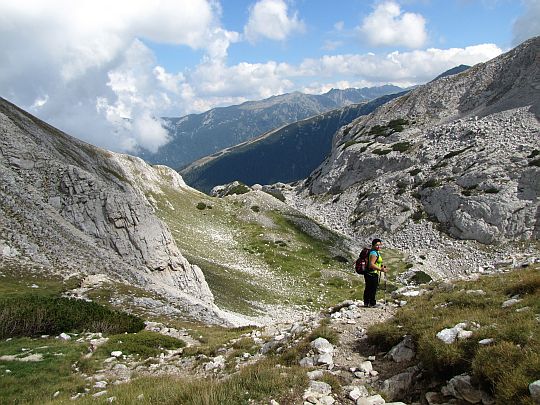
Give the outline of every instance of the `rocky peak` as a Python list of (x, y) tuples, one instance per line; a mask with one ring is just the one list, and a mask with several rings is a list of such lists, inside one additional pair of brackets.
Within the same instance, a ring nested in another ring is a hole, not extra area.
[[(334, 137), (332, 151), (326, 161), (303, 183), (300, 195), (311, 194), (320, 219), (349, 233), (368, 238), (373, 235), (381, 236), (412, 252), (420, 252), (426, 240), (444, 241), (431, 245), (431, 257), (440, 254), (457, 239), (473, 240), (485, 244), (501, 244), (511, 242), (537, 240), (540, 233), (538, 214), (540, 185), (539, 181), (540, 125), (538, 112), (540, 107), (540, 36), (526, 42), (510, 52), (458, 74), (438, 79), (384, 105), (371, 114), (341, 128)], [(316, 198), (321, 194), (331, 195), (330, 199)], [(306, 203), (300, 200), (298, 204), (308, 210)]]

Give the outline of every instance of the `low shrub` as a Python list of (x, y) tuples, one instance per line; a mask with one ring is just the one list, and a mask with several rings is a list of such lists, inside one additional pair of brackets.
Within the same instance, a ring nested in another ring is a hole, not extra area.
[(374, 150), (373, 149), (372, 153), (375, 154), (382, 156), (387, 154), (393, 151), (391, 150), (393, 149), (382, 149), (378, 148)]
[(133, 315), (115, 311), (93, 302), (59, 297), (46, 297), (27, 295), (0, 300), (0, 338), (24, 336), (51, 335), (67, 332), (77, 332), (86, 331), (111, 333), (135, 332), (144, 328), (143, 320)]
[(392, 145), (391, 147), (393, 151), (405, 152), (413, 145), (409, 142), (405, 141), (406, 142), (399, 142)]
[(421, 172), (422, 170), (418, 168), (416, 168), (410, 171), (409, 170), (409, 174), (412, 176), (415, 176)]
[(99, 348), (99, 352), (109, 353), (115, 350), (120, 350), (123, 354), (130, 355), (138, 355), (142, 357), (149, 357), (156, 356), (167, 349), (176, 349), (185, 347), (185, 342), (176, 338), (149, 331), (141, 331), (137, 333), (114, 335), (110, 337), (106, 344)]

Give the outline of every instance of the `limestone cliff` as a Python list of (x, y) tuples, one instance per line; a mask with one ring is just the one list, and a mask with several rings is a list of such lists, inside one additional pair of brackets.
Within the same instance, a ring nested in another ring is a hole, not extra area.
[(153, 209), (145, 194), (148, 190), (158, 194), (162, 185), (178, 189), (186, 186), (176, 172), (164, 167), (153, 168), (140, 159), (105, 151), (75, 139), (49, 126), (0, 98), (0, 259), (41, 266), (46, 271), (53, 271), (64, 275), (105, 273), (112, 279), (138, 286), (157, 294), (162, 298), (197, 318), (207, 321), (220, 322), (220, 311), (213, 303), (213, 296), (200, 269), (187, 261), (178, 250), (167, 226), (154, 215)]

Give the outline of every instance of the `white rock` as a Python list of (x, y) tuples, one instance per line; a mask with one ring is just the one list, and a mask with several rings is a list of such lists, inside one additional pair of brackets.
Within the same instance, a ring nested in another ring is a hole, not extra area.
[(503, 302), (502, 307), (505, 308), (512, 306), (516, 304), (521, 301), (520, 299), (512, 298), (508, 300)]
[(487, 339), (483, 339), (478, 342), (481, 345), (488, 345), (494, 342), (494, 339), (492, 338), (485, 338)]
[(58, 337), (59, 339), (64, 340), (71, 340), (71, 336), (65, 333), (61, 333)]
[(105, 381), (98, 381), (94, 384), (94, 388), (98, 388), (101, 389), (106, 388), (107, 384), (107, 382)]
[(385, 404), (385, 400), (379, 395), (376, 395), (372, 396), (359, 398), (356, 402), (356, 405), (383, 405)]
[(121, 356), (122, 356), (122, 351), (113, 351), (109, 354), (113, 357), (116, 357), (117, 358)]
[(532, 397), (534, 402), (538, 404), (539, 402), (540, 404), (540, 380), (537, 380), (530, 384), (529, 385), (529, 391)]
[(366, 387), (362, 385), (360, 386), (356, 386), (349, 392), (348, 397), (355, 401), (362, 397), (368, 397), (369, 393)]
[(310, 380), (314, 380), (319, 379), (323, 377), (324, 373), (322, 370), (315, 370), (307, 373), (307, 375)]
[(334, 349), (333, 345), (326, 339), (320, 337), (311, 342), (311, 346), (320, 354), (329, 353), (333, 353)]
[(359, 366), (359, 370), (363, 371), (361, 372), (370, 373), (373, 369), (373, 367), (371, 361), (363, 361)]
[(92, 395), (92, 396), (98, 398), (96, 397), (100, 397), (106, 394), (108, 392), (106, 391), (102, 391), (98, 392)]

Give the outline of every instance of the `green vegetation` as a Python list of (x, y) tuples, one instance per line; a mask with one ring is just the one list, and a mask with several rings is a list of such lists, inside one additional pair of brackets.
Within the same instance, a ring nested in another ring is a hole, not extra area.
[(531, 161), (527, 164), (530, 166), (540, 167), (540, 159), (536, 159)]
[(251, 188), (244, 184), (239, 182), (239, 184), (235, 185), (235, 186), (228, 189), (227, 188), (226, 196), (231, 195), (239, 195), (244, 194), (252, 190), (251, 189)]
[(82, 376), (73, 373), (72, 365), (78, 364), (83, 353), (87, 350), (86, 345), (73, 342), (68, 342), (51, 338), (40, 338), (36, 339), (24, 338), (16, 338), (9, 341), (4, 340), (0, 342), (0, 356), (13, 356), (24, 357), (32, 355), (41, 357), (41, 361), (16, 361), (0, 360), (0, 404), (41, 404), (53, 399), (53, 394), (58, 391), (62, 393), (69, 393), (84, 392), (85, 382)]
[[(116, 397), (116, 403), (125, 404), (153, 404), (214, 405), (234, 405), (255, 402), (260, 403), (272, 398), (281, 403), (290, 403), (295, 398), (300, 397), (308, 382), (304, 369), (298, 366), (277, 368), (275, 359), (261, 361), (243, 368), (239, 372), (224, 380), (206, 379), (189, 380), (170, 377), (162, 378), (142, 378), (135, 380), (130, 383), (112, 387), (108, 391), (108, 395)], [(94, 404), (96, 399), (86, 397), (77, 402), (81, 404)]]
[(429, 179), (422, 184), (422, 188), (433, 188), (438, 187), (441, 185), (441, 181), (437, 179), (433, 178), (431, 179)]
[(359, 143), (359, 141), (355, 140), (350, 140), (346, 142), (343, 145), (343, 149), (345, 149), (355, 144)]
[(0, 299), (0, 338), (23, 336), (32, 336), (48, 334), (58, 334), (64, 332), (73, 332), (89, 330), (95, 332), (106, 332), (111, 333), (132, 332), (144, 329), (144, 324), (141, 318), (111, 310), (98, 304), (81, 300), (56, 297), (43, 297), (30, 295), (20, 297)]
[(409, 150), (412, 145), (410, 142), (404, 141), (405, 142), (400, 142), (396, 143), (391, 146), (392, 150), (395, 151), (402, 152), (402, 153), (407, 151), (408, 150)]
[(372, 151), (372, 153), (378, 155), (382, 156), (387, 154), (393, 151), (391, 150), (393, 149), (384, 149), (376, 148), (376, 149)]
[(184, 347), (186, 343), (176, 338), (149, 331), (141, 331), (137, 333), (123, 334), (110, 336), (106, 344), (102, 346), (98, 349), (98, 353), (107, 355), (114, 350), (119, 350), (126, 355), (135, 355), (143, 357), (149, 357), (156, 356), (167, 349), (176, 349)]
[[(498, 403), (533, 404), (528, 392), (528, 384), (536, 380), (540, 374), (540, 324), (536, 317), (540, 310), (540, 269), (536, 266), (530, 269), (516, 270), (506, 275), (485, 276), (474, 283), (474, 290), (484, 290), (485, 295), (471, 294), (466, 291), (473, 288), (469, 282), (458, 282), (451, 288), (434, 285), (428, 294), (411, 300), (407, 306), (399, 310), (391, 321), (373, 326), (368, 331), (369, 341), (385, 351), (399, 342), (404, 334), (411, 334), (418, 345), (418, 356), (430, 373), (445, 379), (464, 372), (470, 373), (480, 381), (485, 389), (493, 393)], [(458, 340), (450, 345), (444, 343), (435, 336), (442, 329), (452, 327), (461, 322), (466, 322), (473, 332), (472, 338)], [(518, 294), (521, 300), (516, 306), (503, 308), (501, 303)], [(494, 344), (483, 346), (477, 342), (487, 338), (494, 338)]]

